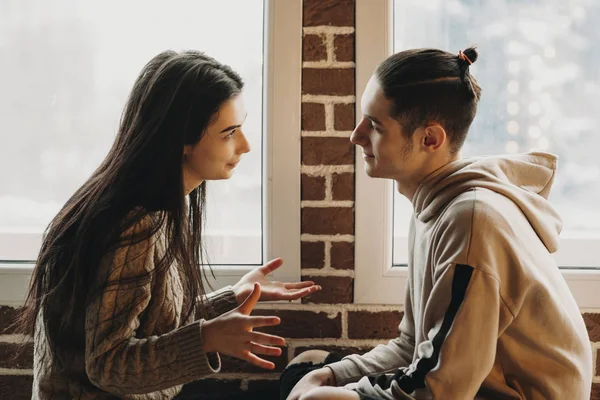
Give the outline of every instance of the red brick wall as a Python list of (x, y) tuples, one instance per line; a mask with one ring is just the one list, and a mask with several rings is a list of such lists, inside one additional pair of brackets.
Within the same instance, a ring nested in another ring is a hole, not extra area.
[[(353, 304), (354, 254), (354, 150), (348, 139), (355, 123), (355, 73), (354, 36), (355, 31), (354, 0), (304, 0), (304, 15), (302, 98), (302, 149), (302, 232), (301, 263), (303, 279), (316, 281), (323, 286), (323, 291), (300, 304), (265, 305), (255, 314), (274, 314), (282, 317), (282, 325), (269, 331), (286, 337), (288, 345), (281, 357), (274, 359), (276, 371), (272, 373), (261, 371), (247, 364), (224, 356), (222, 374), (195, 383), (199, 390), (219, 394), (226, 397), (234, 393), (247, 392), (250, 398), (277, 399), (279, 373), (294, 356), (309, 348), (333, 349), (345, 354), (365, 351), (394, 337), (401, 317), (401, 309), (394, 306), (362, 306)], [(0, 306), (0, 399), (30, 399), (32, 374), (31, 348), (20, 358), (14, 360), (15, 342), (20, 339), (3, 330), (12, 318), (15, 309)], [(600, 314), (584, 314), (595, 353), (600, 352)], [(600, 377), (596, 377), (592, 399), (600, 399)], [(595, 354), (596, 371), (600, 372), (600, 356)]]

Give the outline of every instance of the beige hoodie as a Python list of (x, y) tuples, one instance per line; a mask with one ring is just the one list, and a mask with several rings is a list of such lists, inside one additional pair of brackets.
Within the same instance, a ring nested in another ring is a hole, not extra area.
[(590, 398), (592, 371), (592, 356), (588, 335), (578, 307), (551, 255), (558, 248), (561, 220), (547, 200), (555, 175), (556, 157), (542, 152), (521, 155), (463, 159), (445, 166), (427, 177), (417, 190), (413, 199), (414, 214), (409, 233), (409, 274), (404, 317), (399, 327), (399, 337), (361, 356), (350, 356), (331, 366), (339, 386), (358, 381), (351, 385), (360, 393), (386, 399), (478, 399), (581, 400)]

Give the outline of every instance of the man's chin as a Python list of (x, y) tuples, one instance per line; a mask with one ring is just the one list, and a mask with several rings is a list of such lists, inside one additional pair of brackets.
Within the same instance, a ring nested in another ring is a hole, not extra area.
[(396, 179), (394, 178), (395, 177), (385, 173), (385, 172), (371, 166), (367, 165), (366, 167), (365, 165), (365, 171), (367, 175), (371, 178), (384, 179)]
[(367, 164), (365, 167), (365, 171), (368, 176), (372, 178), (381, 178), (381, 177), (378, 173), (377, 169)]

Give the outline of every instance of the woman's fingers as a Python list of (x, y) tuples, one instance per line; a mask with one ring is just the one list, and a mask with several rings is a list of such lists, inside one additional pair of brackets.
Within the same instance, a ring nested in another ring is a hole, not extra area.
[(276, 346), (285, 346), (286, 343), (284, 338), (277, 336), (264, 333), (260, 332), (249, 332), (249, 341), (254, 343), (261, 344)]
[(252, 353), (267, 356), (280, 356), (282, 353), (282, 349), (278, 347), (273, 347), (251, 342), (249, 348)]
[(248, 351), (240, 358), (251, 363), (259, 367), (266, 369), (274, 369), (275, 366), (274, 363), (263, 359)]
[(286, 292), (281, 294), (280, 297), (281, 300), (296, 300), (311, 294), (321, 289), (317, 286), (313, 286), (308, 288)]
[(258, 316), (254, 317), (248, 317), (247, 321), (249, 329), (250, 328), (261, 327), (274, 326), (278, 325), (282, 322), (281, 321), (279, 317), (261, 317)]
[(277, 258), (268, 262), (268, 263), (261, 267), (259, 267), (259, 269), (265, 276), (271, 273), (281, 266), (283, 264), (283, 260), (279, 258)]
[(314, 282), (312, 281), (302, 281), (304, 282), (289, 283), (285, 283), (283, 284), (286, 290), (287, 289), (301, 289), (309, 287), (314, 285)]
[(239, 310), (245, 315), (249, 315), (253, 309), (260, 298), (261, 290), (260, 284), (256, 283), (255, 282), (253, 290), (243, 303), (239, 306)]

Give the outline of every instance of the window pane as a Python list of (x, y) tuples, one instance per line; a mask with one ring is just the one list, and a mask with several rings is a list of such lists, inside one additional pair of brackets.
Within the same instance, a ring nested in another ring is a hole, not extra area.
[(3, 55), (0, 70), (0, 169), (4, 171), (0, 191), (0, 233), (41, 233), (62, 205), (96, 168), (111, 147), (125, 100), (140, 70), (150, 58), (167, 49), (195, 49), (200, 50), (233, 67), (246, 81), (245, 99), (248, 113), (245, 130), (253, 151), (245, 157), (231, 180), (209, 183), (208, 234), (213, 237), (209, 250), (210, 262), (256, 264), (262, 263), (262, 208), (261, 204), (262, 164), (262, 92), (263, 0), (173, 0), (166, 6), (164, 1), (116, 1), (54, 0), (50, 2), (31, 0), (6, 0), (0, 7), (0, 49)]
[[(471, 0), (394, 0), (394, 51), (418, 47), (433, 47), (456, 53), (472, 44), (478, 45), (480, 57), (471, 68), (483, 89), (478, 111), (463, 152), (467, 156), (519, 152), (536, 149), (559, 155), (559, 168), (551, 198), (564, 220), (563, 237), (600, 237), (600, 158), (597, 154), (600, 142), (596, 129), (600, 122), (600, 2), (589, 0), (520, 0), (475, 1)], [(411, 207), (403, 197), (395, 195), (395, 237), (406, 237)], [(395, 252), (394, 263), (407, 262), (396, 258)]]

